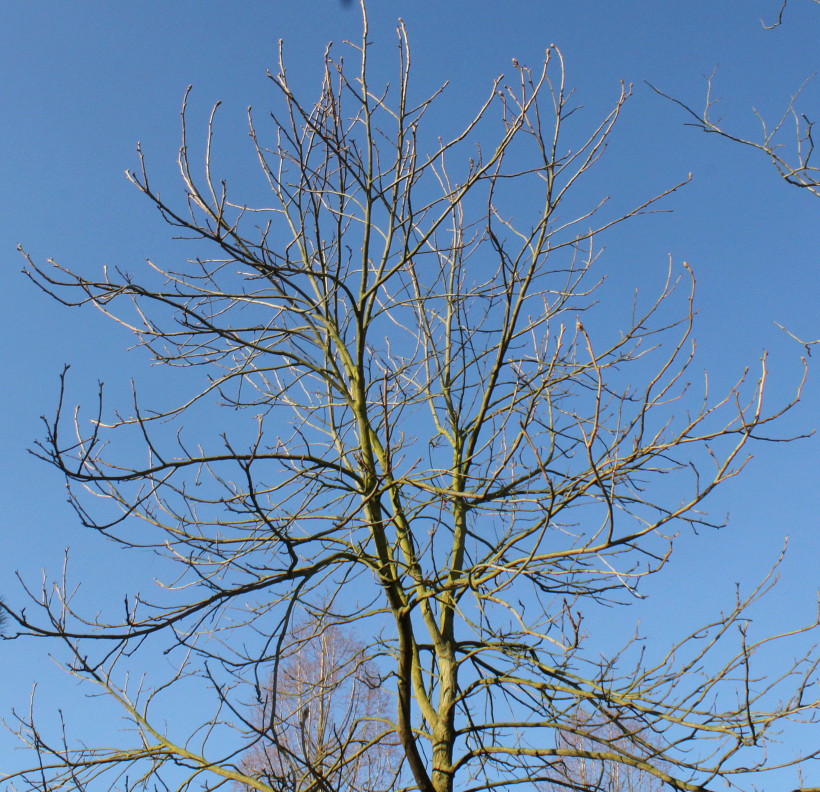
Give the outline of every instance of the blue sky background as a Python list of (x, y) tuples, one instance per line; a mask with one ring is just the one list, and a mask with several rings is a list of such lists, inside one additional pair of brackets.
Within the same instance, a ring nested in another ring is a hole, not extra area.
[[(117, 397), (127, 397), (131, 377), (148, 393), (162, 383), (141, 354), (123, 355), (131, 339), (94, 312), (65, 309), (43, 296), (20, 273), (19, 242), (39, 261), (51, 257), (88, 274), (112, 264), (136, 271), (147, 257), (166, 262), (185, 254), (153, 209), (124, 178), (124, 169), (138, 166), (134, 143), (141, 141), (154, 180), (166, 195), (180, 195), (176, 171), (180, 103), (186, 86), (193, 83), (191, 129), (198, 136), (213, 102), (223, 100), (217, 131), (219, 162), (241, 195), (242, 179), (255, 175), (244, 111), (251, 104), (263, 115), (274, 94), (264, 71), (276, 68), (277, 40), (283, 38), (292, 81), (310, 97), (317, 95), (324, 44), (360, 36), (357, 8), (334, 0), (250, 0), (240, 3), (186, 2), (32, 2), (0, 8), (0, 320), (3, 324), (0, 436), (4, 442), (0, 480), (0, 591), (12, 604), (22, 602), (15, 571), (37, 587), (42, 567), (56, 574), (70, 545), (75, 579), (81, 579), (90, 599), (111, 597), (151, 576), (150, 560), (123, 555), (78, 528), (57, 475), (25, 452), (40, 432), (38, 416), (52, 411), (62, 364), (72, 363), (71, 400), (88, 404), (100, 378)], [(706, 76), (719, 64), (716, 87), (726, 125), (754, 136), (753, 106), (770, 120), (783, 110), (791, 93), (818, 68), (820, 8), (807, 0), (792, 0), (782, 27), (766, 33), (758, 20), (776, 17), (776, 0), (699, 0), (692, 2), (552, 0), (451, 2), (380, 0), (371, 4), (370, 21), (379, 74), (390, 80), (395, 62), (395, 21), (401, 15), (409, 28), (417, 90), (423, 94), (448, 79), (451, 85), (434, 119), (443, 126), (465, 120), (512, 58), (536, 66), (550, 43), (560, 47), (587, 124), (601, 115), (617, 97), (621, 79), (636, 86), (594, 187), (618, 206), (632, 205), (693, 173), (693, 183), (663, 204), (673, 212), (642, 218), (609, 236), (603, 262), (616, 290), (657, 289), (669, 259), (690, 261), (699, 282), (698, 366), (709, 371), (716, 388), (727, 385), (766, 348), (770, 353), (770, 404), (788, 397), (799, 380), (801, 349), (773, 324), (780, 321), (802, 337), (820, 338), (817, 304), (820, 201), (781, 182), (760, 156), (684, 126), (684, 114), (646, 89), (644, 79), (700, 107)], [(789, 445), (761, 445), (747, 472), (711, 500), (712, 513), (731, 515), (724, 531), (682, 538), (669, 570), (648, 587), (653, 599), (607, 625), (616, 644), (637, 616), (660, 646), (669, 642), (676, 621), (690, 625), (731, 603), (736, 580), (752, 585), (773, 562), (787, 535), (791, 538), (781, 584), (757, 613), (761, 634), (813, 618), (818, 584), (820, 437)], [(70, 702), (78, 694), (48, 661), (43, 643), (0, 644), (0, 712), (26, 703), (32, 680), (41, 683), (49, 705)], [(814, 430), (820, 401), (815, 359), (802, 403), (783, 423), (784, 434)], [(820, 85), (809, 85), (800, 104), (810, 117), (820, 109)], [(11, 766), (11, 740), (0, 735), (0, 768)]]

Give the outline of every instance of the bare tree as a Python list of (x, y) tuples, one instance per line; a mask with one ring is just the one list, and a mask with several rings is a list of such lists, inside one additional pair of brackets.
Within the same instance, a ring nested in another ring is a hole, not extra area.
[(536, 785), (539, 790), (551, 792), (563, 792), (567, 790), (594, 790), (626, 792), (657, 792), (665, 788), (665, 784), (656, 776), (638, 767), (613, 760), (591, 758), (602, 749), (617, 745), (628, 751), (631, 739), (639, 734), (647, 747), (653, 743), (653, 737), (640, 722), (621, 720), (616, 723), (607, 718), (601, 719), (597, 713), (584, 709), (580, 704), (575, 714), (577, 729), (561, 731), (557, 736), (557, 746), (566, 750), (566, 754), (557, 768), (560, 772), (560, 779), (547, 784)]
[[(19, 731), (39, 755), (33, 766), (5, 776), (25, 789), (214, 789), (228, 783), (268, 792), (290, 775), (289, 758), (319, 756), (324, 737), (364, 755), (384, 742), (401, 745), (394, 788), (439, 792), (567, 784), (567, 762), (637, 771), (677, 791), (747, 785), (750, 772), (800, 764), (805, 755), (779, 761), (766, 751), (784, 723), (817, 719), (816, 654), (808, 654), (772, 675), (756, 663), (757, 650), (779, 636), (753, 636), (744, 613), (767, 589), (771, 578), (658, 658), (637, 641), (603, 660), (580, 623), (587, 608), (640, 598), (642, 578), (662, 571), (677, 533), (710, 524), (703, 501), (744, 467), (750, 444), (792, 405), (765, 407), (766, 359), (721, 396), (692, 385), (694, 280), (687, 264), (673, 265), (659, 294), (624, 305), (602, 283), (597, 241), (608, 229), (651, 211), (680, 184), (622, 214), (614, 213), (589, 182), (630, 92), (622, 87), (609, 113), (582, 132), (556, 49), (536, 71), (515, 63), (511, 79), (490, 85), (486, 100), (458, 132), (441, 139), (425, 128), (441, 92), (420, 100), (411, 85), (406, 33), (399, 27), (399, 78), (386, 90), (370, 81), (366, 17), (355, 68), (327, 55), (321, 96), (309, 105), (293, 92), (283, 60), (271, 80), (280, 100), (271, 122), (249, 128), (270, 197), (261, 207), (245, 204), (212, 172), (210, 123), (203, 169), (191, 161), (185, 108), (179, 161), (186, 198), (177, 207), (141, 171), (130, 178), (181, 237), (192, 239), (192, 259), (169, 268), (153, 261), (138, 276), (110, 269), (100, 278), (28, 259), (29, 277), (65, 305), (92, 305), (130, 330), (157, 364), (186, 369), (192, 389), (178, 404), (147, 409), (136, 398), (130, 415), (110, 414), (101, 397), (90, 421), (64, 415), (65, 388), (37, 453), (65, 474), (79, 519), (111, 541), (161, 556), (175, 571), (163, 600), (129, 597), (124, 617), (89, 617), (75, 610), (67, 583), (32, 594), (44, 616), (16, 612), (18, 632), (63, 641), (76, 675), (118, 704), (130, 728), (89, 746), (21, 714)], [(294, 723), (304, 747), (278, 738), (275, 779), (253, 762), (267, 734), (248, 712), (249, 702), (268, 685), (270, 664), (300, 651), (299, 613), (307, 610), (369, 637), (337, 671), (352, 684), (358, 669), (376, 668), (391, 709), (356, 737), (339, 736), (362, 720), (353, 708), (338, 735), (278, 696), (264, 709), (272, 724)], [(191, 733), (166, 715), (178, 687), (198, 683), (214, 714)], [(129, 676), (158, 645), (180, 660), (178, 672), (161, 684), (135, 683)], [(345, 788), (335, 760), (306, 762), (316, 788)], [(595, 789), (591, 774), (574, 788)]]
[(269, 682), (261, 691), (253, 720), (247, 724), (259, 737), (257, 744), (245, 754), (242, 772), (262, 781), (272, 789), (301, 792), (343, 789), (352, 792), (381, 792), (394, 789), (401, 764), (397, 745), (384, 725), (390, 722), (390, 698), (383, 688), (383, 680), (378, 667), (372, 660), (365, 660), (367, 646), (338, 625), (327, 623), (327, 613), (323, 612), (299, 624), (290, 636), (288, 656), (276, 658)]

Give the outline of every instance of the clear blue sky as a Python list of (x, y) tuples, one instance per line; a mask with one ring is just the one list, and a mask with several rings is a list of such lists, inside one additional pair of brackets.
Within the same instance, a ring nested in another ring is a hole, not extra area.
[[(248, 0), (242, 3), (186, 2), (45, 2), (5, 3), (0, 11), (0, 216), (2, 356), (2, 429), (0, 592), (12, 603), (20, 602), (15, 570), (36, 586), (41, 567), (57, 572), (66, 546), (71, 546), (74, 572), (94, 596), (106, 596), (119, 555), (77, 527), (57, 475), (25, 453), (39, 433), (38, 415), (52, 411), (61, 365), (72, 363), (72, 398), (88, 403), (100, 378), (124, 395), (132, 376), (150, 388), (153, 378), (140, 354), (122, 355), (130, 339), (94, 313), (64, 309), (46, 298), (19, 274), (18, 242), (39, 260), (51, 257), (90, 274), (106, 264), (136, 270), (145, 259), (184, 255), (151, 207), (124, 178), (123, 171), (136, 166), (135, 143), (141, 141), (155, 180), (168, 195), (178, 189), (175, 172), (181, 98), (192, 83), (192, 127), (197, 134), (213, 102), (224, 101), (217, 133), (221, 162), (237, 184), (252, 161), (244, 120), (248, 104), (263, 112), (272, 95), (264, 70), (275, 68), (277, 39), (284, 39), (291, 77), (312, 96), (318, 91), (321, 53), (327, 41), (359, 37), (357, 7), (332, 0)], [(818, 294), (820, 283), (820, 201), (780, 182), (763, 158), (685, 126), (683, 114), (645, 88), (644, 79), (699, 106), (706, 75), (719, 64), (717, 87), (726, 124), (754, 135), (753, 107), (773, 119), (803, 80), (819, 68), (820, 8), (807, 0), (792, 0), (783, 27), (766, 33), (758, 18), (775, 18), (779, 0), (696, 0), (692, 2), (553, 0), (447, 2), (378, 0), (371, 4), (371, 31), (386, 78), (395, 59), (394, 22), (403, 16), (409, 30), (419, 92), (450, 80), (446, 104), (455, 119), (467, 118), (495, 76), (509, 69), (511, 58), (535, 65), (552, 42), (562, 48), (577, 98), (593, 119), (616, 97), (621, 80), (635, 83), (635, 93), (601, 171), (600, 192), (630, 204), (694, 173), (693, 183), (665, 204), (674, 212), (643, 219), (610, 237), (604, 261), (616, 284), (625, 288), (656, 287), (669, 255), (691, 263), (699, 280), (699, 364), (724, 386), (766, 349), (770, 350), (773, 401), (784, 397), (798, 381), (800, 348), (774, 326), (778, 320), (803, 337), (820, 337)], [(730, 526), (718, 534), (683, 538), (667, 576), (658, 579), (642, 615), (660, 642), (667, 641), (665, 607), (686, 623), (731, 603), (735, 581), (754, 582), (775, 558), (787, 534), (791, 540), (781, 585), (759, 614), (761, 629), (774, 630), (812, 617), (819, 581), (820, 437), (789, 446), (759, 446), (750, 469), (711, 502), (714, 514), (730, 513)], [(44, 643), (0, 644), (0, 711), (25, 704), (32, 680), (64, 697), (67, 683), (44, 658)], [(820, 405), (818, 354), (803, 401), (784, 426), (785, 433), (814, 429)], [(131, 555), (117, 584), (152, 574)], [(820, 117), (820, 85), (809, 85), (801, 107)], [(8, 763), (10, 740), (0, 737), (0, 767)]]

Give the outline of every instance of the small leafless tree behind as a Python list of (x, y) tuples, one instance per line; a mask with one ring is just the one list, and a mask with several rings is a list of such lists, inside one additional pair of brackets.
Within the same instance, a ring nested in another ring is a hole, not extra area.
[[(563, 760), (555, 765), (555, 777), (551, 782), (538, 784), (539, 792), (564, 792), (568, 790), (588, 790), (592, 792), (661, 792), (664, 788), (663, 782), (640, 767), (641, 760), (652, 761), (658, 751), (647, 736), (643, 727), (637, 722), (627, 723), (612, 714), (604, 719), (579, 707), (576, 713), (578, 728), (575, 732), (567, 730), (559, 733), (557, 748), (565, 754)], [(626, 764), (615, 760), (592, 758), (613, 748), (633, 755), (638, 761), (634, 764)]]
[(352, 792), (384, 792), (395, 789), (402, 758), (390, 726), (393, 702), (385, 688), (385, 681), (373, 659), (368, 659), (367, 646), (351, 634), (350, 628), (328, 622), (326, 614), (321, 613), (303, 621), (292, 630), (284, 656), (276, 657), (268, 684), (261, 689), (254, 717), (249, 725), (258, 740), (244, 757), (242, 771), (273, 789), (290, 792), (327, 792), (332, 789)]

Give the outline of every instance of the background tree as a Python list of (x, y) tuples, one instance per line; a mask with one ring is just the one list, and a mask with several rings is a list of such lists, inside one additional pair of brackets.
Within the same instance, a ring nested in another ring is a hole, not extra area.
[[(622, 744), (628, 751), (629, 734), (643, 732), (641, 724), (628, 725), (622, 722), (617, 726), (607, 719), (598, 730), (585, 711), (579, 710), (578, 718), (582, 733), (578, 734), (569, 731), (561, 732), (558, 744), (572, 753), (563, 760), (564, 777), (562, 782), (543, 787), (550, 790), (578, 789), (589, 790), (618, 790), (622, 792), (656, 792), (664, 788), (664, 784), (656, 777), (638, 768), (615, 761), (588, 759), (588, 755), (596, 753), (601, 745)], [(643, 738), (651, 742), (651, 735), (642, 734)], [(595, 733), (598, 739), (588, 736)]]
[[(568, 121), (575, 113), (559, 52), (550, 49), (538, 71), (514, 64), (513, 79), (494, 83), (474, 117), (455, 136), (440, 140), (423, 122), (439, 92), (420, 100), (411, 88), (406, 34), (399, 28), (399, 77), (388, 90), (370, 84), (366, 19), (355, 71), (327, 56), (321, 98), (307, 105), (293, 91), (283, 62), (272, 80), (281, 100), (270, 129), (249, 125), (269, 199), (256, 207), (234, 198), (212, 167), (210, 126), (201, 174), (194, 167), (185, 123), (179, 163), (186, 195), (181, 208), (160, 195), (144, 170), (131, 178), (182, 237), (193, 237), (191, 260), (170, 269), (153, 262), (139, 277), (109, 269), (100, 279), (29, 260), (29, 276), (66, 305), (91, 304), (130, 329), (158, 364), (188, 368), (193, 391), (177, 404), (146, 409), (136, 398), (131, 415), (109, 414), (101, 401), (92, 421), (66, 419), (62, 399), (38, 452), (65, 474), (79, 519), (114, 542), (158, 554), (180, 569), (165, 599), (128, 598), (124, 617), (87, 617), (74, 608), (68, 584), (35, 598), (45, 617), (16, 613), (20, 632), (61, 639), (71, 657), (71, 671), (119, 705), (131, 728), (99, 746), (49, 734), (33, 717), (21, 717), (21, 734), (38, 753), (36, 765), (6, 776), (28, 789), (218, 787), (230, 782), (265, 791), (277, 784), (254, 764), (263, 736), (247, 708), (279, 659), (298, 651), (300, 612), (320, 613), (369, 637), (352, 664), (377, 668), (392, 699), (390, 716), (371, 742), (401, 745), (396, 787), (434, 792), (510, 788), (530, 783), (567, 786), (567, 765), (576, 759), (610, 779), (619, 765), (681, 791), (745, 783), (750, 773), (801, 763), (803, 755), (777, 763), (766, 751), (785, 723), (817, 718), (816, 660), (809, 654), (772, 677), (755, 663), (758, 650), (779, 636), (752, 636), (746, 614), (770, 580), (657, 659), (635, 641), (602, 657), (581, 626), (585, 611), (638, 598), (642, 579), (663, 569), (677, 532), (710, 524), (702, 502), (745, 465), (748, 445), (791, 406), (764, 407), (765, 361), (726, 393), (691, 392), (693, 279), (688, 266), (670, 264), (668, 282), (652, 300), (607, 295), (597, 269), (599, 235), (650, 210), (677, 187), (619, 214), (584, 187), (630, 95), (624, 87), (609, 114), (582, 133)], [(162, 702), (192, 683), (213, 701), (213, 716), (190, 731), (162, 715)], [(132, 682), (127, 673), (158, 645), (180, 662), (172, 678), (153, 684)], [(336, 783), (335, 767), (309, 760), (317, 789)], [(292, 723), (294, 714), (277, 696), (271, 722)], [(362, 738), (337, 742), (370, 750)], [(594, 790), (591, 772), (575, 786)], [(309, 727), (296, 728), (311, 751)]]
[(383, 689), (384, 681), (375, 662), (364, 660), (366, 647), (338, 625), (328, 624), (326, 612), (298, 624), (291, 636), (290, 654), (277, 658), (269, 682), (260, 693), (261, 702), (247, 726), (258, 735), (258, 742), (244, 757), (242, 771), (276, 790), (303, 792), (310, 790), (344, 789), (353, 792), (380, 792), (394, 789), (401, 763), (395, 742), (390, 743), (385, 725), (389, 720), (390, 699)]

